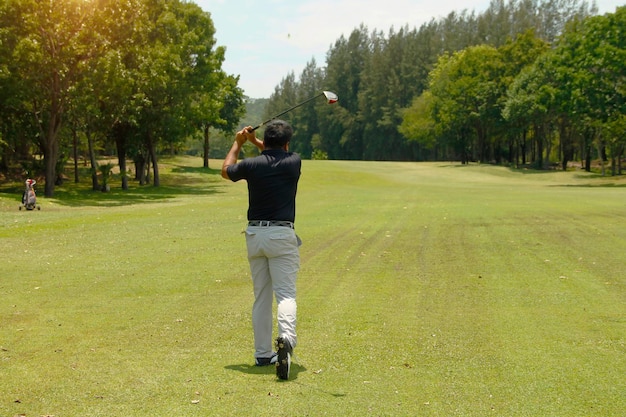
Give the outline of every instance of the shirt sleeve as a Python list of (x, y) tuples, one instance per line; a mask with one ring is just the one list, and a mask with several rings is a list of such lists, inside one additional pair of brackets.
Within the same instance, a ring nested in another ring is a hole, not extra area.
[(229, 178), (234, 182), (241, 180), (246, 178), (247, 167), (246, 166), (245, 159), (236, 164), (227, 167), (227, 173)]

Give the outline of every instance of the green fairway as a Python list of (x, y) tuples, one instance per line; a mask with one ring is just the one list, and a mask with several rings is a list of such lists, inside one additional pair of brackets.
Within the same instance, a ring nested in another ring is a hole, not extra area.
[(479, 165), (329, 161), (304, 161), (297, 203), (296, 231), (303, 240), (298, 288), (298, 346), (291, 381), (277, 381), (273, 367), (254, 368), (250, 311), (253, 299), (243, 235), (247, 204), (247, 185), (222, 180), (217, 169), (202, 170), (200, 159), (178, 158), (162, 162), (162, 188), (132, 186), (129, 192), (96, 193), (70, 183), (57, 189), (56, 199), (43, 199), (43, 184), (38, 186), (41, 211), (18, 211), (21, 188), (0, 188), (0, 416), (315, 416), (623, 416), (626, 405), (626, 180), (580, 172), (534, 172)]

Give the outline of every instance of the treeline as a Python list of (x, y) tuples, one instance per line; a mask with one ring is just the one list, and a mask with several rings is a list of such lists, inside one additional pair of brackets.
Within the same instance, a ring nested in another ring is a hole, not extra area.
[(552, 161), (559, 161), (564, 168), (573, 159), (583, 160), (589, 170), (592, 158), (613, 159), (617, 171), (624, 149), (625, 133), (626, 8), (622, 7), (614, 13), (598, 17), (596, 5), (574, 0), (512, 0), (508, 2), (494, 0), (481, 15), (471, 11), (453, 12), (444, 18), (430, 21), (417, 28), (390, 29), (387, 34), (362, 26), (353, 30), (349, 36), (339, 38), (327, 53), (325, 68), (311, 60), (297, 79), (293, 73), (288, 74), (275, 89), (267, 109), (267, 116), (323, 90), (334, 90), (340, 97), (339, 105), (327, 106), (319, 103), (296, 110), (290, 118), (296, 127), (292, 148), (307, 157), (339, 159), (390, 160), (459, 160), (533, 165), (541, 169)]
[[(294, 73), (286, 75), (267, 102), (262, 120), (327, 89), (339, 94), (339, 103), (328, 106), (319, 101), (302, 107), (287, 115), (296, 128), (291, 148), (307, 158), (383, 160), (452, 160), (523, 164), (542, 168), (557, 161), (564, 169), (571, 160), (581, 160), (589, 170), (593, 160), (612, 161), (613, 173), (620, 173), (625, 137), (626, 7), (617, 8), (616, 12), (598, 17), (596, 5), (574, 0), (493, 0), (488, 9), (481, 14), (466, 10), (430, 21), (417, 28), (391, 28), (387, 33), (362, 26), (339, 38), (327, 53), (324, 67), (311, 60), (297, 79)], [(209, 131), (232, 131), (241, 121), (246, 108), (238, 78), (221, 70), (226, 48), (216, 45), (214, 26), (209, 14), (190, 1), (171, 0), (0, 0), (0, 176), (23, 174), (45, 177), (45, 195), (52, 196), (68, 161), (88, 158), (94, 190), (105, 187), (113, 165), (98, 163), (99, 155), (116, 155), (125, 189), (131, 172), (139, 183), (159, 185), (158, 154), (189, 151), (191, 138), (201, 138), (200, 151), (208, 167)], [(134, 162), (134, 168), (125, 166), (128, 159)]]
[(1, 0), (0, 5), (0, 174), (18, 170), (34, 176), (45, 174), (45, 196), (53, 196), (55, 184), (62, 180), (61, 171), (71, 156), (78, 163), (80, 149), (86, 146), (90, 161), (94, 190), (105, 186), (112, 164), (98, 165), (97, 156), (103, 152), (117, 155), (123, 188), (128, 188), (127, 158), (135, 162), (135, 178), (142, 183), (150, 182), (159, 186), (158, 153), (183, 147), (187, 136), (200, 132), (204, 133), (205, 153), (208, 158), (209, 128), (233, 130), (245, 110), (243, 93), (238, 86), (238, 78), (221, 70), (226, 48), (215, 45), (215, 29), (209, 14), (193, 3), (177, 0)]

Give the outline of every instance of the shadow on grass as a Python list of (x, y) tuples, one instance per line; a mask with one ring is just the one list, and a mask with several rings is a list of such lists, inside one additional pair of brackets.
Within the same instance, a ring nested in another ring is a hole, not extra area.
[(200, 167), (194, 167), (181, 165), (177, 165), (170, 171), (174, 173), (189, 174), (204, 174), (217, 175), (221, 175), (221, 169), (216, 169)]
[(517, 167), (519, 168), (511, 167), (507, 167), (510, 172), (517, 173), (524, 175), (542, 175), (553, 174), (556, 172), (563, 172), (563, 171), (552, 169), (543, 169), (543, 170), (530, 167)]
[[(275, 374), (277, 369), (273, 366), (258, 366), (247, 364), (238, 364), (236, 365), (231, 365), (225, 366), (225, 369), (236, 371), (248, 374), (256, 375)], [(292, 362), (290, 372), (290, 379), (288, 380), (293, 380), (297, 379), (298, 374), (306, 371), (306, 368), (302, 366)]]
[(89, 206), (112, 207), (154, 202), (173, 199), (179, 196), (186, 196), (195, 195), (199, 196), (220, 193), (214, 188), (206, 188), (166, 186), (155, 187), (149, 185), (132, 187), (128, 191), (112, 189), (110, 192), (102, 192), (90, 190), (62, 190), (55, 192), (56, 203), (66, 206), (72, 207)]
[[(548, 185), (551, 187), (570, 187), (593, 188), (619, 188), (626, 187), (626, 183), (618, 182), (625, 177), (622, 175), (613, 176), (603, 175), (599, 172), (583, 172), (576, 169), (571, 178), (578, 180), (582, 180), (595, 181), (592, 183), (588, 182), (579, 184), (564, 184)], [(513, 167), (509, 166), (492, 164), (482, 164), (473, 163), (469, 164), (452, 164), (442, 165), (442, 167), (449, 168), (464, 168), (485, 166), (486, 167), (501, 167), (506, 168), (508, 172), (528, 176), (544, 176), (560, 172), (565, 172), (560, 169), (538, 169), (528, 166)], [(568, 169), (568, 173), (573, 169)]]
[(586, 184), (572, 184), (554, 185), (554, 187), (563, 187), (586, 188), (624, 188), (626, 187), (626, 183), (624, 184), (606, 183), (602, 183), (594, 184), (588, 183)]
[[(290, 377), (288, 381), (278, 380), (279, 383), (292, 383), (297, 384), (305, 388), (319, 392), (337, 398), (345, 397), (347, 394), (332, 392), (307, 384), (296, 381), (298, 374), (307, 370), (304, 366), (292, 362), (290, 373)], [(275, 366), (258, 366), (247, 364), (239, 364), (237, 365), (231, 365), (225, 366), (225, 369), (231, 370), (253, 375), (271, 375), (275, 374)]]
[(514, 167), (506, 165), (500, 165), (493, 163), (478, 163), (474, 162), (465, 164), (458, 162), (460, 163), (452, 163), (441, 165), (441, 167), (446, 168), (455, 168), (460, 169), (464, 168), (468, 169), (470, 168), (493, 167), (506, 168), (509, 172), (522, 174), (527, 175), (537, 175), (554, 173), (556, 171), (554, 169), (550, 169), (540, 170), (527, 166)]
[[(83, 181), (79, 183), (67, 182), (63, 185), (55, 187), (54, 202), (62, 206), (75, 207), (114, 207), (170, 200), (182, 196), (204, 196), (220, 193), (221, 171), (216, 169), (170, 164), (171, 168), (160, 174), (161, 185), (157, 187), (150, 185), (138, 185), (136, 181), (130, 180), (128, 190), (121, 190), (121, 179), (116, 175), (111, 182), (111, 190), (107, 192), (96, 191), (92, 190), (91, 181), (87, 176), (83, 176)], [(15, 196), (16, 201), (20, 202), (23, 191), (23, 185), (11, 182), (0, 187), (0, 193)], [(43, 201), (43, 184), (36, 189), (38, 202)]]

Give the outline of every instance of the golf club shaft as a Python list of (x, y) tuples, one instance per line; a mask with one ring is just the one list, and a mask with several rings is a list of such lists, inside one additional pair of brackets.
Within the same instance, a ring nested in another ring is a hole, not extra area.
[(324, 92), (323, 92), (319, 94), (293, 106), (282, 112), (263, 122), (255, 127), (252, 128), (253, 131), (263, 126), (273, 120), (285, 114), (290, 111), (307, 103), (325, 94)]

